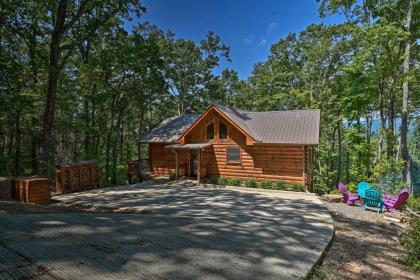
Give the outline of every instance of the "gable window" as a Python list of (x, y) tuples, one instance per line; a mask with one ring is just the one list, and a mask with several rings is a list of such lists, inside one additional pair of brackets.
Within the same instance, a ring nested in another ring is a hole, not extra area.
[(240, 148), (238, 147), (227, 147), (227, 161), (230, 162), (239, 162), (241, 161), (240, 154)]
[(221, 122), (219, 122), (219, 139), (227, 139), (227, 127), (225, 123)]
[(213, 140), (214, 138), (214, 124), (213, 122), (207, 125), (207, 130), (206, 137), (207, 135), (207, 140)]

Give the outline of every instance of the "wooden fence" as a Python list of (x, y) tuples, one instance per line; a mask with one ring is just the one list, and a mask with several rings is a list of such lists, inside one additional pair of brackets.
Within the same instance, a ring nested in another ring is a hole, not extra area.
[(97, 187), (99, 184), (99, 169), (97, 161), (83, 161), (76, 163), (64, 164), (57, 166), (56, 175), (56, 193), (64, 193), (77, 191), (92, 187)]
[(49, 178), (37, 177), (19, 177), (13, 179), (12, 183), (11, 192), (12, 198), (19, 201), (29, 203), (49, 203), (51, 196), (51, 181)]
[(142, 159), (134, 161), (129, 161), (128, 164), (128, 174), (127, 172), (128, 181), (131, 185), (132, 178), (135, 177), (139, 178), (140, 181), (148, 179), (150, 176), (150, 168), (149, 159)]

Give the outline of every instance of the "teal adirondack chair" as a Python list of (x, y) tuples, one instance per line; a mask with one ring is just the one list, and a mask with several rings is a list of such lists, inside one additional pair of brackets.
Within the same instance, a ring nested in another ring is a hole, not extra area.
[(371, 187), (369, 183), (365, 182), (361, 182), (357, 184), (358, 188), (357, 190), (359, 197), (363, 199), (365, 196), (365, 194), (366, 190), (371, 189)]
[(377, 212), (380, 213), (381, 213), (383, 209), (383, 205), (382, 196), (380, 192), (378, 190), (374, 189), (370, 189), (366, 190), (364, 199), (363, 200), (363, 207), (366, 211), (366, 207), (373, 207), (378, 209)]

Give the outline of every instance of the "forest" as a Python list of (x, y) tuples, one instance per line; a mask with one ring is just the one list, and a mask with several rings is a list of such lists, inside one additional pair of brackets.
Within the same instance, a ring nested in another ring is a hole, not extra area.
[[(230, 60), (230, 49), (216, 33), (209, 31), (200, 42), (179, 38), (172, 31), (165, 31), (152, 23), (140, 20), (148, 9), (138, 0), (68, 0), (46, 1), (0, 0), (0, 176), (13, 176), (39, 174), (53, 177), (56, 163), (95, 159), (99, 161), (102, 183), (118, 184), (126, 182), (127, 161), (147, 158), (147, 147), (141, 143), (142, 137), (166, 118), (176, 115), (201, 113), (213, 102), (253, 111), (320, 108), (321, 112), (321, 142), (315, 153), (314, 177), (316, 189), (327, 191), (341, 182), (350, 183), (367, 180), (391, 191), (405, 185), (420, 185), (419, 34), (420, 2), (412, 0), (318, 0), (320, 17), (326, 18), (338, 13), (345, 16), (345, 22), (335, 25), (311, 24), (299, 33), (291, 33), (274, 43), (266, 60), (255, 64), (251, 76), (241, 80), (234, 69), (224, 69), (218, 75), (216, 70), (223, 60)], [(128, 31), (125, 24), (135, 18), (141, 22)]]

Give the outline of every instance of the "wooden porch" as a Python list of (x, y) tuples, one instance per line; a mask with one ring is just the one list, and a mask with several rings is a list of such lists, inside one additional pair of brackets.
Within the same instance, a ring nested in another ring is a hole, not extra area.
[(181, 176), (197, 177), (197, 182), (201, 182), (201, 180), (207, 176), (206, 168), (202, 164), (202, 153), (204, 149), (213, 145), (213, 143), (208, 142), (206, 143), (195, 143), (179, 144), (175, 144), (169, 145), (164, 148), (169, 149), (175, 154), (175, 171), (176, 179), (181, 178), (180, 169), (180, 153), (187, 153), (188, 163), (186, 169)]

